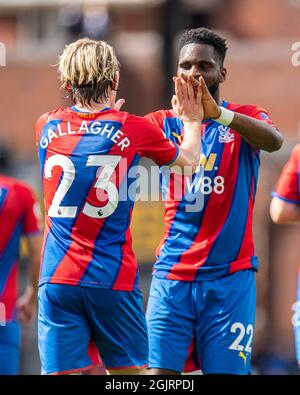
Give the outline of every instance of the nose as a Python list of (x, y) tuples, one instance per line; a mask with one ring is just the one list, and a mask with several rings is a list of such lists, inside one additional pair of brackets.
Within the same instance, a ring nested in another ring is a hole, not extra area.
[(201, 75), (200, 71), (198, 67), (194, 65), (190, 70), (190, 75), (192, 75), (195, 79), (200, 80), (198, 79), (202, 76)]

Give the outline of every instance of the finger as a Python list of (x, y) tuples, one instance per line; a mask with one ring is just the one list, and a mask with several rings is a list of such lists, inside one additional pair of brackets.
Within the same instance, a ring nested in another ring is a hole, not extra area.
[(204, 81), (203, 77), (200, 77), (199, 82), (197, 89), (196, 101), (197, 105), (200, 105), (202, 103), (203, 93), (202, 86), (204, 82)]
[(189, 77), (184, 76), (184, 78), (182, 78), (182, 73), (180, 77), (180, 78), (182, 93), (182, 103), (188, 100), (189, 98), (188, 90), (187, 79)]
[(197, 96), (195, 94), (193, 82), (193, 78), (194, 77), (190, 76), (189, 75), (187, 83), (187, 87), (189, 99), (190, 101), (194, 102)]
[(173, 107), (177, 107), (177, 99), (176, 95), (173, 95), (171, 102), (173, 109), (175, 108)]
[(208, 96), (206, 95), (210, 95), (210, 93), (204, 79), (203, 78), (202, 76), (201, 78), (201, 82), (202, 94)]
[(120, 99), (115, 103), (114, 108), (119, 111), (120, 111), (122, 107), (125, 103), (125, 99), (121, 98), (123, 99)]
[(177, 102), (178, 106), (181, 106), (183, 101), (182, 83), (181, 82), (180, 78), (176, 77), (175, 80), (175, 93), (177, 98)]
[(188, 75), (184, 74), (185, 73), (180, 73), (180, 78), (181, 78), (185, 81), (189, 80), (188, 79)]

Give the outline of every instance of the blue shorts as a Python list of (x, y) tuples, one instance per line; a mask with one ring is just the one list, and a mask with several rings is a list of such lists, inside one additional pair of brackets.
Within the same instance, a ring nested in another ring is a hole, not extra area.
[(21, 334), (19, 323), (15, 320), (8, 323), (4, 326), (0, 326), (0, 375), (15, 375), (19, 374), (20, 358), (20, 345), (21, 341), (20, 332)]
[(42, 374), (65, 374), (83, 370), (92, 367), (92, 362), (88, 355), (88, 347), (91, 340), (95, 341), (103, 361), (107, 369), (122, 369), (143, 367), (147, 366), (148, 356), (148, 344), (146, 322), (142, 304), (142, 296), (140, 291), (116, 291), (109, 289), (103, 289), (87, 287), (79, 287), (61, 284), (47, 284), (40, 286), (38, 296), (39, 303), (38, 326), (38, 344), (42, 367)]
[(167, 369), (181, 372), (187, 367), (186, 363), (189, 358), (193, 358), (194, 366), (200, 365), (204, 374), (216, 373), (245, 375), (250, 373), (250, 367), (253, 333), (255, 322), (256, 290), (255, 277), (253, 270), (244, 270), (215, 280), (194, 282), (176, 281), (153, 277), (147, 309), (147, 319), (149, 338), (149, 367)]

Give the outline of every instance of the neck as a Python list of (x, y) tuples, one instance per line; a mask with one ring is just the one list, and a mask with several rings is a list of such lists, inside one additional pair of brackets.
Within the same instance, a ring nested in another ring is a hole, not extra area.
[(110, 103), (107, 101), (108, 102), (97, 103), (93, 101), (89, 104), (91, 105), (85, 104), (87, 105), (83, 105), (80, 103), (76, 103), (75, 105), (80, 111), (93, 112), (99, 112), (106, 108), (110, 107)]

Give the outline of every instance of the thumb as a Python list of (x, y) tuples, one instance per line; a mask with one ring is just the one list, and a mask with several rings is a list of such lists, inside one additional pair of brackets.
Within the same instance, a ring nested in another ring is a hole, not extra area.
[(171, 102), (172, 106), (172, 108), (175, 114), (178, 115), (178, 100), (176, 95), (173, 95)]
[(202, 78), (204, 77), (200, 77), (200, 80), (202, 92), (203, 97), (208, 98), (206, 97), (211, 96), (206, 84), (204, 79)]
[(173, 94), (171, 103), (173, 107), (173, 108), (177, 106), (177, 97), (178, 96), (174, 95)]
[(118, 100), (114, 105), (114, 109), (117, 109), (115, 110), (120, 111), (122, 107), (125, 103), (125, 99), (121, 98), (123, 99), (118, 99)]

